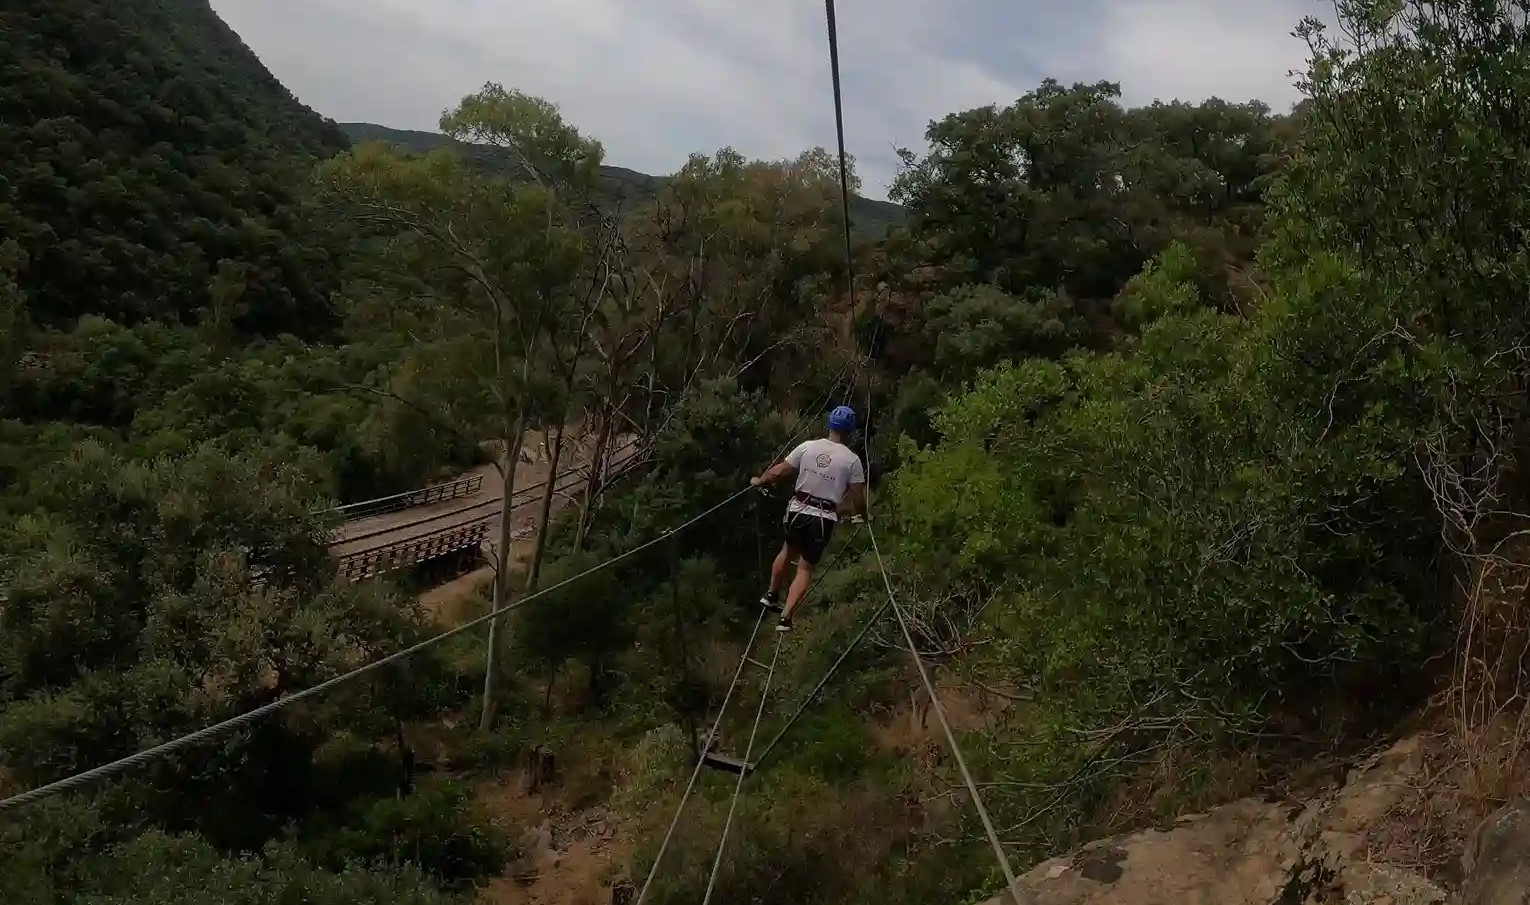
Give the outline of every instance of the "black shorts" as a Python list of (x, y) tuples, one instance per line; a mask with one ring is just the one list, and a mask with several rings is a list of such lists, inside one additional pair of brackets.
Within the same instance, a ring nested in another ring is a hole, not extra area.
[(834, 519), (825, 518), (803, 512), (788, 512), (783, 521), (783, 526), (786, 542), (799, 552), (802, 558), (810, 565), (816, 565), (829, 545), (836, 523)]

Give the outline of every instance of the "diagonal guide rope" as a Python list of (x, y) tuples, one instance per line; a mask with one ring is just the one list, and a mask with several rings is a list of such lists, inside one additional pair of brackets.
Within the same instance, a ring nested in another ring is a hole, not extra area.
[(601, 571), (673, 537), (737, 500), (750, 491), (747, 487), (678, 526), (571, 577), (411, 646), (316, 685), (216, 724), (112, 762), (13, 796), (0, 801), (1, 814), (121, 773), (157, 758), (247, 725), (307, 698), (316, 696), (330, 689), (412, 655), (499, 617), (592, 574)]
[(751, 771), (749, 766), (754, 744), (771, 690), (773, 677), (779, 658), (784, 634), (778, 632), (773, 655), (767, 670), (756, 713), (743, 758), (743, 766), (739, 771), (726, 819), (718, 844), (702, 905), (710, 905), (725, 851), (730, 831), (745, 780)]
[[(698, 762), (693, 770), (663, 839), (661, 845), (634, 905), (642, 905), (657, 874), (662, 860), (700, 775), (705, 765), (699, 757)], [(715, 738), (744, 667), (751, 655), (766, 611), (762, 606), (748, 644), (737, 668), (721, 707), (708, 735), (706, 744), (701, 747), (703, 756), (710, 748)], [(816, 576), (813, 583), (804, 595), (803, 600), (807, 600), (829, 570), (827, 568)], [(754, 735), (752, 734), (749, 744), (750, 748), (744, 756), (747, 765), (752, 754)], [(778, 742), (785, 729), (767, 747), (766, 752)], [(779, 656), (780, 644), (783, 637), (778, 635), (778, 643), (775, 656)], [(827, 683), (828, 677), (815, 690), (815, 695)], [(772, 676), (777, 662), (773, 659), (770, 667)], [(759, 715), (756, 715), (756, 733), (759, 723)], [(800, 708), (798, 714), (793, 717), (793, 721), (802, 713)], [(863, 629), (861, 637), (866, 633)], [(765, 758), (762, 753), (761, 762)], [(804, 704), (802, 710), (808, 705)]]
[(701, 747), (701, 753), (684, 790), (679, 804), (662, 840), (659, 849), (635, 904), (642, 905), (650, 889), (688, 801), (705, 766), (705, 754), (711, 749), (755, 643), (767, 610), (761, 607), (748, 644), (733, 677), (704, 743)]
[(860, 630), (824, 675), (761, 753), (756, 767), (762, 767), (777, 746), (811, 706), (844, 664), (855, 651), (870, 631), (886, 612), (889, 606), (889, 602), (884, 602), (863, 624)]
[(868, 531), (887, 595), (915, 665), (947, 742), (982, 823), (987, 839), (995, 854), (1005, 878), (1011, 896), (1018, 904), (1019, 900), (1018, 882), (981, 795), (952, 729), (945, 711), (922, 658), (918, 652), (902, 606), (898, 603), (873, 530), (868, 517)]
[[(927, 669), (919, 653), (903, 610), (898, 602), (874, 532), (869, 492), (866, 497), (866, 525), (886, 593), (922, 682), (982, 823), (988, 840), (1005, 878), (1009, 895), (1018, 903), (1020, 895), (1014, 873), (976, 783), (968, 767)], [(850, 297), (853, 309), (854, 289), (853, 258), (850, 227), (850, 195), (846, 146), (844, 135), (842, 95), (835, 0), (825, 0), (840, 164), (842, 214), (844, 218), (846, 262)], [(866, 445), (866, 472), (869, 491), (871, 468), (871, 446), (868, 434)], [(869, 379), (866, 388), (866, 408), (868, 427), (870, 422), (872, 395)], [(867, 350), (868, 365), (873, 350)]]

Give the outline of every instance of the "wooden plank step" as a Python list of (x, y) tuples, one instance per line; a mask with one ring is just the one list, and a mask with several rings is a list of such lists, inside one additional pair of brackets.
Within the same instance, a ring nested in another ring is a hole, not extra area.
[(704, 765), (736, 775), (753, 771), (753, 765), (736, 758), (713, 751), (709, 751), (703, 754), (702, 761)]

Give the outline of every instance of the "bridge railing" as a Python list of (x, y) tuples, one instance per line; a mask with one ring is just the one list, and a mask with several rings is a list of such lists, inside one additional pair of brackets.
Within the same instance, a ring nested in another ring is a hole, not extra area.
[[(461, 550), (483, 546), (497, 514), (499, 500), (494, 499), (427, 516), (401, 525), (394, 525), (345, 539), (346, 544), (472, 513), (469, 519), (416, 536), (373, 548), (345, 554), (338, 559), (339, 573), (349, 581), (358, 581)], [(606, 476), (607, 482), (614, 482), (636, 471), (642, 464), (642, 455), (631, 455), (613, 466)], [(554, 492), (565, 492), (581, 484), (587, 477), (583, 468), (574, 468), (559, 475), (554, 485)], [(534, 501), (546, 486), (544, 481), (517, 491), (511, 503), (514, 508)], [(516, 529), (511, 536), (517, 540), (530, 534), (534, 528)], [(634, 443), (620, 451), (638, 452)]]
[[(453, 481), (376, 499), (339, 506), (320, 511), (324, 513), (338, 513), (347, 521), (477, 494), (483, 487), (483, 475), (470, 475)], [(641, 450), (640, 440), (634, 440), (608, 452), (608, 462), (613, 474), (625, 468), (634, 454)], [(589, 471), (589, 465), (569, 467), (558, 475), (555, 490), (563, 490)], [(545, 480), (517, 489), (515, 496), (518, 505), (531, 495), (539, 492), (547, 485)], [(408, 525), (389, 528), (389, 532)]]
[(334, 512), (349, 520), (398, 511), (416, 506), (427, 505), (472, 495), (481, 491), (485, 476), (476, 474), (454, 480), (376, 499), (334, 507), (322, 512)]

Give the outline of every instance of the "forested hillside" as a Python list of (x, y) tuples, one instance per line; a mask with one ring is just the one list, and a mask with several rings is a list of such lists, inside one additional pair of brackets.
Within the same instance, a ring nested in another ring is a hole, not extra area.
[(208, 287), (217, 279), (225, 294), (238, 294), (237, 312), (229, 315), (240, 328), (268, 334), (323, 330), (334, 277), (321, 244), (298, 236), (303, 224), (294, 190), (310, 161), (328, 156), (346, 145), (337, 128), (297, 104), (202, 0), (145, 0), (116, 4), (66, 0), (58, 3), (23, 4), (1, 12), (0, 82), (6, 89), (0, 103), (0, 233), (8, 241), (3, 272), (27, 294), (29, 315), (40, 325), (66, 324), (87, 313), (123, 319), (196, 319), (207, 307)]
[[(653, 201), (660, 193), (665, 179), (615, 166), (603, 166), (600, 172), (602, 198), (626, 205), (640, 205)], [(451, 139), (438, 133), (394, 129), (366, 123), (341, 123), (340, 128), (353, 142), (383, 141), (410, 152), (422, 154), (455, 144)], [(863, 238), (880, 238), (904, 222), (904, 211), (897, 205), (856, 195), (852, 199), (852, 220), (857, 235)], [(486, 168), (514, 172), (518, 169), (501, 150), (468, 144), (457, 148), (465, 157)]]
[[(929, 668), (1012, 867), (1248, 795), (1283, 801), (1404, 726), (1427, 725), (1449, 799), (1417, 788), (1410, 823), (1364, 851), (1410, 851), (1409, 867), (1450, 885), (1467, 827), (1525, 791), (1525, 542), (1526, 205), (1530, 205), (1530, 33), (1514, 5), (1463, 0), (1339, 5), (1342, 31), (1301, 24), (1313, 56), (1294, 112), (1220, 99), (1128, 106), (1117, 84), (1043, 82), (1019, 98), (966, 111), (934, 111), (923, 145), (902, 152), (895, 223), (861, 231), (847, 295), (837, 157), (819, 147), (779, 162), (709, 150), (662, 178), (606, 167), (604, 146), (554, 104), (494, 82), (450, 105), (437, 134), (330, 125), (292, 99), (201, 0), (71, 0), (0, 12), (0, 738), (0, 801), (271, 704), (277, 709), (99, 780), (0, 811), (0, 900), (9, 903), (632, 903), (688, 903), (962, 905), (994, 895), (1004, 883), (910, 655)], [(872, 462), (872, 527), (842, 525), (792, 632), (748, 646), (784, 500), (749, 490), (749, 481), (846, 402), (866, 419), (855, 447)], [(472, 559), (341, 581), (330, 546), (338, 503), (416, 487), (475, 466), (503, 489)], [(538, 490), (535, 516), (518, 525), (512, 501), (528, 460), (555, 471), (579, 448), (598, 458), (634, 437), (633, 467)], [(708, 727), (726, 703), (717, 749), (759, 769), (692, 779)], [(1292, 876), (1283, 904), (1349, 893)], [(305, 698), (289, 697), (417, 644), (422, 647)]]

